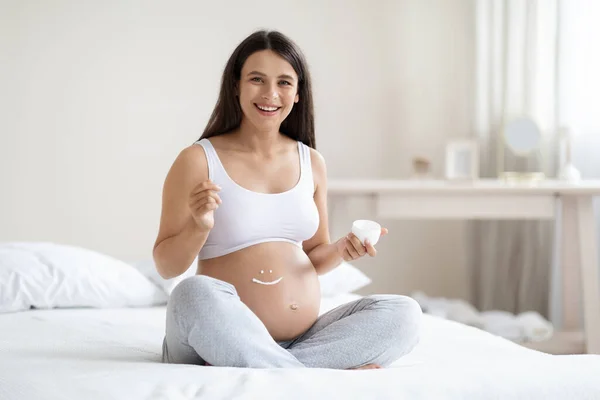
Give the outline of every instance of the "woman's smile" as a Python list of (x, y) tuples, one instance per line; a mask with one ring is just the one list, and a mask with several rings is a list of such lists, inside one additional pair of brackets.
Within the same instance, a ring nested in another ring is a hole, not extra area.
[(254, 103), (254, 105), (257, 109), (260, 114), (266, 116), (272, 116), (276, 114), (281, 108), (282, 107), (277, 106), (260, 104)]

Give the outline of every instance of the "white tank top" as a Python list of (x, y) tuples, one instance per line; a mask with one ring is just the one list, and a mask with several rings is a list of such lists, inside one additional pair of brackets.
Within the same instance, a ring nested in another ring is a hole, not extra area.
[(289, 242), (302, 247), (302, 242), (310, 238), (316, 233), (319, 223), (319, 213), (313, 198), (314, 188), (309, 147), (298, 140), (298, 148), (300, 159), (300, 179), (292, 189), (281, 193), (271, 194), (254, 192), (239, 185), (230, 178), (209, 139), (203, 139), (194, 143), (203, 146), (208, 163), (209, 179), (221, 187), (219, 195), (223, 203), (214, 212), (215, 224), (199, 254), (199, 260), (219, 257), (250, 246), (264, 242), (279, 241)]

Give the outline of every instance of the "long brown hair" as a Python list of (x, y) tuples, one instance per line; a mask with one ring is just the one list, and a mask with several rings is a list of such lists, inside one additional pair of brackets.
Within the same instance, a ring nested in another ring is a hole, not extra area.
[(299, 101), (295, 104), (290, 113), (280, 126), (280, 131), (287, 136), (316, 149), (314, 129), (314, 115), (311, 82), (307, 64), (302, 53), (296, 44), (280, 32), (261, 30), (250, 35), (239, 44), (230, 57), (223, 72), (219, 97), (205, 129), (200, 138), (208, 138), (229, 132), (239, 127), (242, 120), (242, 111), (236, 93), (236, 86), (241, 77), (241, 70), (247, 58), (255, 52), (263, 50), (269, 50), (273, 51), (286, 60), (293, 68), (298, 76), (298, 87)]

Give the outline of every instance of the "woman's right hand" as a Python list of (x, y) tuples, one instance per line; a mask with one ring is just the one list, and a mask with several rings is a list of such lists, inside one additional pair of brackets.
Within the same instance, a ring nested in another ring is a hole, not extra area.
[(190, 193), (189, 204), (192, 216), (199, 228), (205, 231), (211, 230), (214, 226), (214, 211), (222, 202), (217, 193), (221, 188), (210, 180), (207, 180), (196, 186)]

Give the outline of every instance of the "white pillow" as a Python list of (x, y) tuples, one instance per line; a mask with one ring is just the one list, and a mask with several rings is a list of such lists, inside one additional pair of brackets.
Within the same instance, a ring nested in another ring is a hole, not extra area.
[(351, 293), (364, 287), (370, 284), (373, 281), (361, 271), (349, 263), (344, 261), (340, 265), (331, 271), (319, 277), (321, 285), (321, 293), (323, 297), (331, 297)]
[[(372, 280), (357, 268), (348, 263), (343, 261), (337, 268), (319, 277), (321, 289), (321, 295), (324, 297), (330, 297), (353, 292), (370, 284)], [(175, 286), (184, 279), (197, 273), (197, 257), (188, 269), (180, 276), (166, 280), (161, 277), (158, 273), (153, 260), (145, 260), (133, 264), (146, 277), (160, 287), (169, 295)]]
[(184, 273), (176, 277), (169, 279), (165, 279), (161, 277), (157, 270), (154, 262), (152, 259), (135, 262), (133, 264), (147, 279), (151, 281), (160, 288), (169, 296), (177, 284), (186, 278), (195, 275), (197, 271), (197, 267), (198, 259), (196, 258)]
[(0, 244), (0, 313), (20, 311), (35, 308), (41, 309), (83, 307), (104, 308), (115, 308), (158, 305), (166, 303), (167, 297), (164, 293), (132, 266), (116, 259), (87, 249), (71, 246), (40, 242), (11, 242)]

